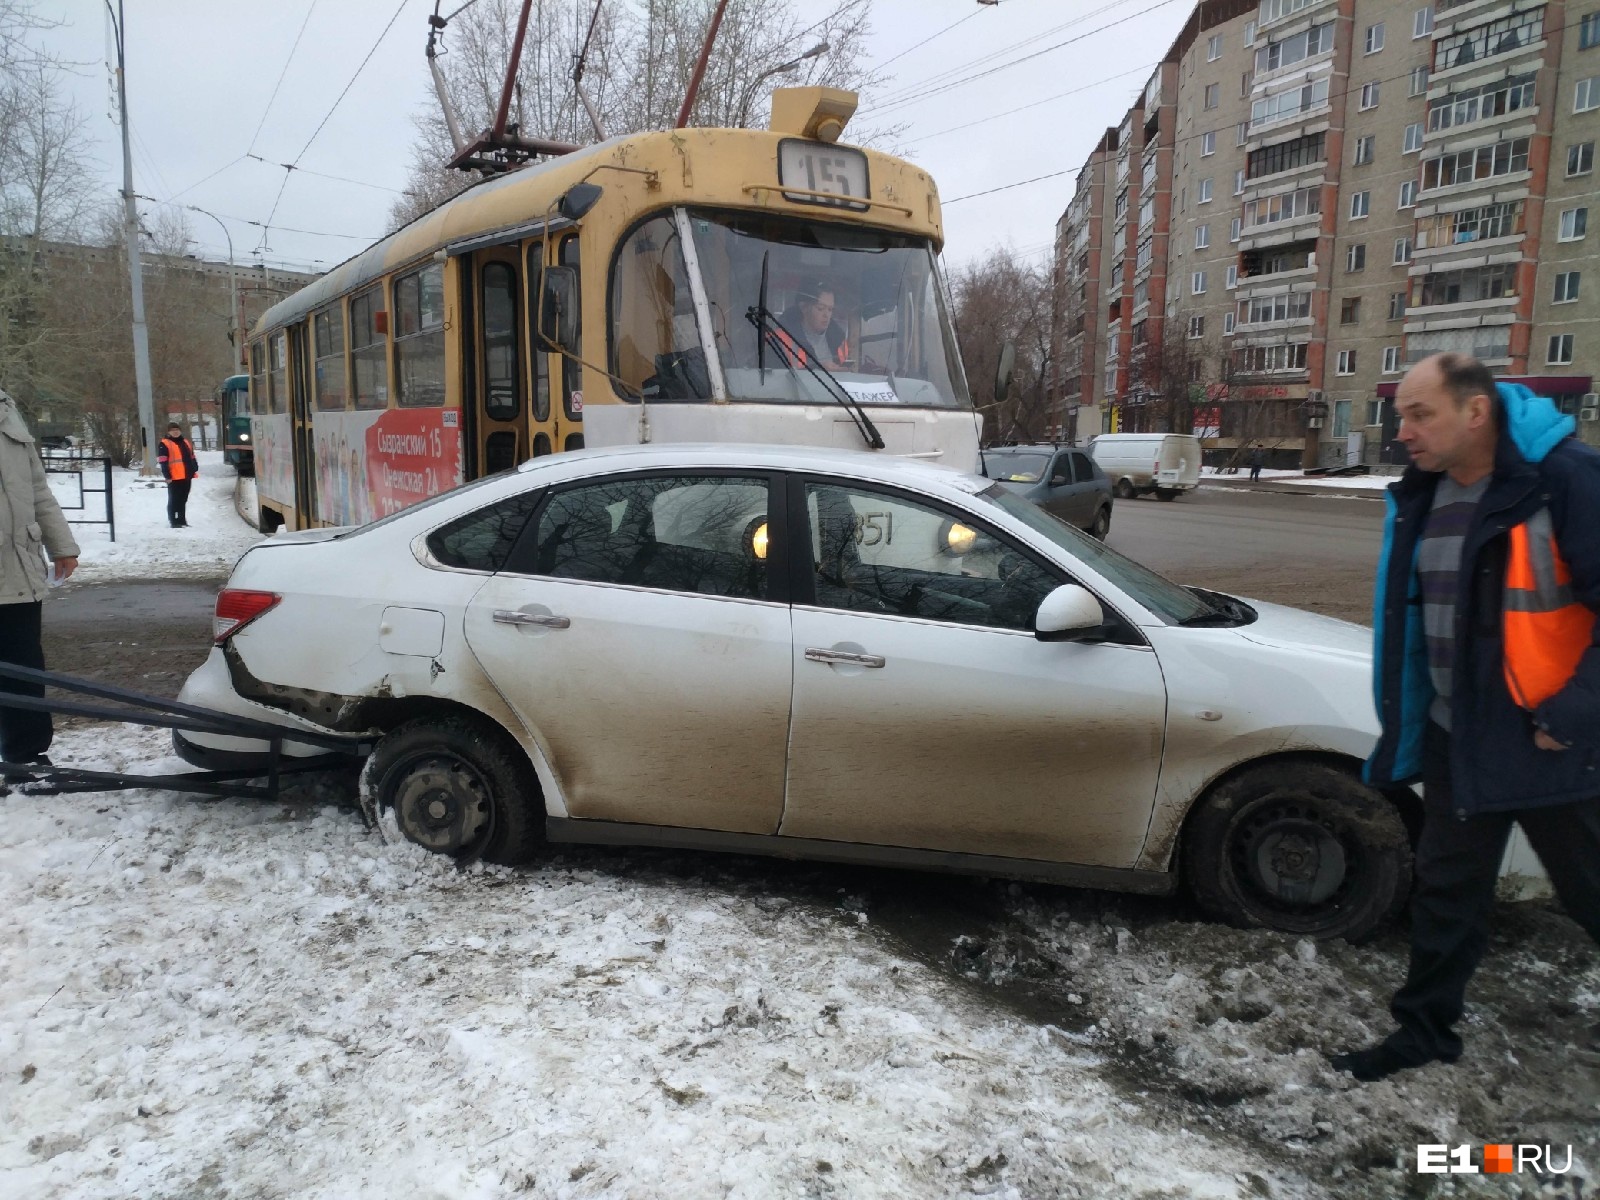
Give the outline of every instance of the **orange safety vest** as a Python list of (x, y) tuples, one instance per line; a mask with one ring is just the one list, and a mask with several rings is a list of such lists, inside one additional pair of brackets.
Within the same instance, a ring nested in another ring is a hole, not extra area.
[(184, 457), (181, 443), (162, 437), (160, 444), (164, 451), (171, 481), (182, 481), (189, 477), (188, 467)]
[[(771, 331), (780, 345), (781, 351), (795, 366), (803, 368), (807, 365), (808, 357), (806, 350), (780, 328), (773, 327)], [(843, 339), (835, 352), (835, 365), (843, 366), (847, 363), (849, 355), (848, 339)]]
[(1517, 704), (1530, 712), (1562, 690), (1575, 673), (1585, 651), (1594, 643), (1597, 615), (1574, 596), (1570, 571), (1558, 548), (1549, 511), (1541, 509), (1534, 517), (1512, 529), (1503, 605), (1504, 673), (1510, 693)]

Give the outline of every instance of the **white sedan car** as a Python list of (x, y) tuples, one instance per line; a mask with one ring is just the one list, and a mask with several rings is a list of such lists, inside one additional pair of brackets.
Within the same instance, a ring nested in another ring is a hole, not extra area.
[[(1409, 793), (1382, 794), (1359, 782), (1359, 765), (1374, 743), (1368, 631), (1333, 619), (1179, 586), (1126, 559), (992, 481), (886, 455), (777, 447), (667, 445), (577, 452), (535, 460), (363, 527), (278, 535), (245, 553), (217, 602), (215, 647), (180, 699), (297, 728), (381, 733), (363, 774), (362, 803), (381, 829), (447, 855), (515, 863), (543, 840), (684, 847), (977, 873), (1163, 894), (1185, 881), (1206, 910), (1225, 919), (1301, 933), (1362, 937), (1401, 906), (1410, 886)], [(254, 765), (264, 744), (184, 732), (177, 749), (198, 766)]]

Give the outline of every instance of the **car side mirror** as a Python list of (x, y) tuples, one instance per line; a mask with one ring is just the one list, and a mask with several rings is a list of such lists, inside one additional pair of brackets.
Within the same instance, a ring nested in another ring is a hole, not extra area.
[(996, 405), (1004, 403), (1008, 394), (1015, 366), (1016, 348), (1013, 342), (1007, 340), (1001, 347), (998, 358), (994, 390), (994, 401)]
[(577, 296), (577, 278), (574, 268), (557, 266), (544, 268), (539, 327), (540, 335), (568, 354), (576, 354), (578, 319), (576, 300)]
[(1067, 475), (1058, 473), (1051, 478), (1050, 485), (1055, 487), (1064, 486), (1070, 484), (1071, 480)]
[(1035, 635), (1039, 641), (1104, 641), (1109, 629), (1101, 604), (1090, 592), (1075, 583), (1056, 587), (1041, 602), (1035, 618)]

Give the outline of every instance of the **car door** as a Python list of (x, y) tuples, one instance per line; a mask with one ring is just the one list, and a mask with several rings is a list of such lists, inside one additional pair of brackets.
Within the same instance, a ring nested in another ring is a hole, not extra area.
[(1109, 500), (1109, 489), (1090, 457), (1082, 450), (1072, 449), (1063, 454), (1071, 471), (1082, 519), (1078, 523), (1080, 528), (1091, 528), (1102, 503)]
[(1058, 505), (1051, 510), (1078, 528), (1086, 528), (1092, 520), (1093, 512), (1090, 491), (1084, 480), (1075, 470), (1074, 451), (1064, 450), (1057, 454), (1051, 467), (1050, 481), (1055, 495), (1059, 497)]
[(466, 638), (486, 673), (537, 739), (561, 785), (570, 817), (767, 834), (776, 832), (781, 813), (791, 680), (790, 614), (781, 579), (767, 569), (770, 479), (758, 472), (619, 475), (554, 489), (520, 538), (505, 568), (484, 584), (467, 609)]
[[(811, 478), (792, 484), (790, 518), (797, 542), (809, 538), (811, 579), (795, 578), (794, 693), (782, 835), (1118, 867), (1134, 865), (1151, 817), (1163, 746), (1166, 692), (1154, 653), (1129, 629), (1128, 644), (1039, 643), (1030, 632), (1038, 602), (1068, 576), (960, 511), (889, 489)], [(804, 561), (796, 550), (791, 571), (801, 576)]]

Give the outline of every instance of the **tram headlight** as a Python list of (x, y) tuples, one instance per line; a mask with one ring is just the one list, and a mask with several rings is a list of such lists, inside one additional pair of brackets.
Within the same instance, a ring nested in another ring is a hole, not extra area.
[(946, 521), (941, 528), (938, 548), (941, 552), (953, 556), (961, 556), (971, 552), (978, 539), (977, 531), (958, 522)]
[(769, 547), (769, 532), (767, 518), (758, 516), (752, 519), (746, 529), (744, 536), (745, 551), (759, 561), (766, 561)]
[(244, 442), (248, 442), (252, 439), (249, 431), (245, 431), (240, 434), (240, 440)]

